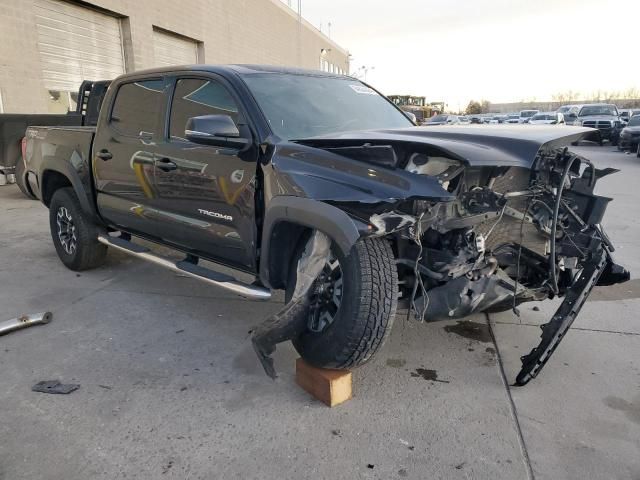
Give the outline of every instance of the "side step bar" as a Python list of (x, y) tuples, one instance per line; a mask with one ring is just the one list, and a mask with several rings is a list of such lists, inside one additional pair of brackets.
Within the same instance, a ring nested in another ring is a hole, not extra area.
[(214, 271), (184, 260), (176, 262), (152, 253), (148, 248), (117, 237), (113, 237), (102, 234), (96, 239), (101, 243), (131, 255), (161, 266), (174, 271), (203, 281), (218, 287), (222, 288), (249, 299), (258, 300), (267, 300), (271, 298), (271, 291), (265, 288), (241, 283), (231, 276)]

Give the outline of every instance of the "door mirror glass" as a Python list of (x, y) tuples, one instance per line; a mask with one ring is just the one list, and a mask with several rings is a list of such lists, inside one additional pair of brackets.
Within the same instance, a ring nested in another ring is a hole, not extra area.
[(208, 145), (237, 148), (242, 148), (248, 144), (249, 140), (245, 138), (241, 138), (240, 133), (232, 118), (228, 115), (219, 114), (221, 115), (208, 115), (192, 117), (187, 120), (185, 131), (185, 138), (191, 142)]

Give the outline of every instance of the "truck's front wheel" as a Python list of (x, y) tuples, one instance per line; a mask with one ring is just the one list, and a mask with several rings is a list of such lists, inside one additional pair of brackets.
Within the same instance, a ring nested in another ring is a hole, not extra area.
[[(350, 368), (366, 363), (383, 344), (391, 330), (396, 310), (398, 293), (397, 274), (393, 253), (388, 242), (380, 237), (357, 241), (346, 258), (334, 248), (325, 268), (311, 290), (312, 304), (308, 317), (307, 330), (293, 341), (295, 348), (308, 363), (321, 368)], [(288, 302), (295, 287), (297, 261), (294, 261), (289, 277), (286, 296)]]
[(82, 210), (73, 188), (67, 187), (58, 190), (54, 193), (49, 206), (50, 229), (53, 241), (57, 254), (66, 267), (75, 271), (80, 271), (100, 266), (104, 262), (108, 248), (97, 241), (98, 227), (90, 221)]

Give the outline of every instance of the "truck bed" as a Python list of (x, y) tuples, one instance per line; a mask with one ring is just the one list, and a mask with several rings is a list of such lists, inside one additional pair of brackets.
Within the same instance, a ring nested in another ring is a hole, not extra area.
[(28, 187), (36, 197), (44, 200), (41, 193), (42, 183), (46, 180), (44, 175), (45, 165), (47, 170), (51, 170), (67, 174), (74, 172), (74, 177), (86, 187), (88, 192), (92, 191), (90, 178), (91, 164), (91, 147), (96, 128), (92, 126), (35, 126), (27, 128), (26, 135), (28, 139), (26, 154), (26, 166)]
[(21, 154), (20, 143), (25, 134), (26, 129), (31, 126), (46, 126), (50, 125), (65, 126), (79, 126), (82, 122), (82, 115), (78, 113), (58, 114), (19, 114), (12, 113), (8, 114), (0, 114), (0, 169), (6, 173), (13, 173), (13, 170)]

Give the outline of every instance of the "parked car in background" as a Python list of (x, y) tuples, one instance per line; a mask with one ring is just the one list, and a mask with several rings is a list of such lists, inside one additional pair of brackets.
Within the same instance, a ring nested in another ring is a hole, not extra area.
[(563, 114), (566, 125), (572, 125), (575, 120), (570, 118), (572, 113), (577, 119), (577, 114), (582, 106), (583, 105), (572, 105), (565, 105), (558, 108), (556, 112)]
[(422, 124), (426, 126), (447, 125), (457, 124), (461, 122), (459, 122), (458, 116), (445, 114), (440, 114), (432, 117), (424, 123)]
[(512, 124), (518, 124), (520, 116), (519, 113), (510, 113), (506, 115), (505, 123)]
[(506, 118), (506, 116), (502, 115), (496, 115), (492, 117), (489, 123), (494, 124), (501, 124), (505, 122)]
[(480, 124), (484, 123), (483, 121), (483, 117), (480, 115), (473, 115), (471, 116), (470, 117), (470, 123), (473, 124)]
[(552, 125), (557, 124), (565, 124), (564, 115), (558, 112), (539, 112), (531, 117), (529, 123), (533, 125), (548, 124)]
[(638, 151), (640, 142), (640, 115), (635, 115), (630, 118), (626, 126), (621, 130), (619, 138), (618, 147), (619, 150), (623, 150)]
[(620, 119), (622, 122), (627, 123), (630, 119), (632, 117), (635, 115), (639, 115), (640, 113), (640, 109), (620, 109), (619, 112)]
[(570, 118), (575, 119), (573, 123), (575, 125), (599, 129), (602, 140), (608, 140), (611, 144), (616, 145), (623, 126), (616, 105), (600, 103), (598, 104), (586, 104), (582, 106), (575, 117), (569, 113)]
[(463, 124), (467, 124), (471, 123), (471, 119), (467, 116), (459, 116), (458, 118), (460, 123)]
[(529, 123), (530, 120), (532, 116), (539, 112), (539, 110), (521, 110), (519, 113), (519, 122), (517, 123)]

